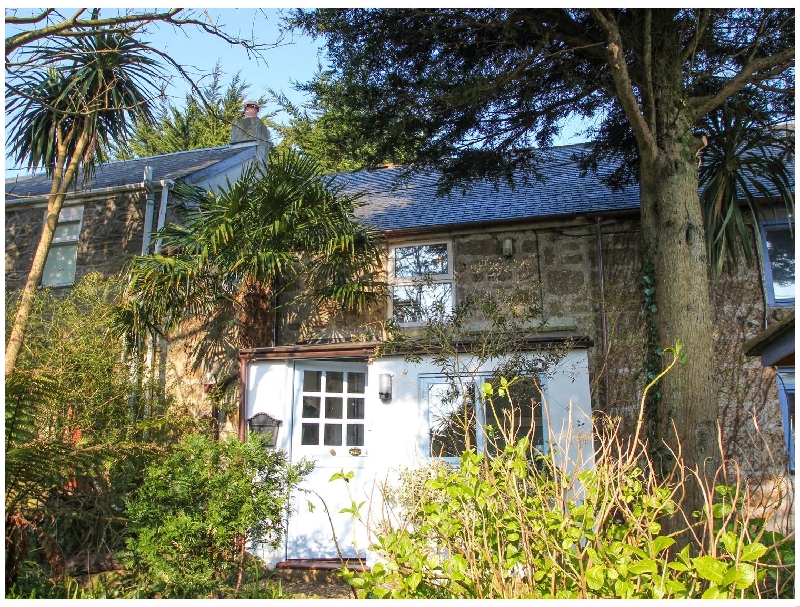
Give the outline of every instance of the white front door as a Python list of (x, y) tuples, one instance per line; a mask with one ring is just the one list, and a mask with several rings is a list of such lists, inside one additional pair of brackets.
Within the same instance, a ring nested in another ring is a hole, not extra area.
[[(294, 463), (304, 458), (315, 461), (315, 469), (305, 480), (295, 496), (295, 512), (290, 520), (287, 538), (287, 558), (334, 558), (338, 556), (334, 536), (344, 557), (364, 556), (368, 543), (365, 527), (342, 509), (351, 507), (352, 502), (364, 502), (364, 513), (367, 509), (372, 478), (369, 467), (370, 418), (367, 397), (368, 366), (362, 363), (296, 363), (292, 422), (291, 455)], [(337, 471), (353, 477), (348, 480), (329, 480)]]

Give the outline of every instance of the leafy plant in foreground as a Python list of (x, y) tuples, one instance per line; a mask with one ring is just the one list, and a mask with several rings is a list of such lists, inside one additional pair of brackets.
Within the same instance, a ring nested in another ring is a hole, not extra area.
[(177, 446), (169, 456), (148, 468), (143, 486), (128, 503), (131, 564), (150, 584), (150, 592), (159, 596), (193, 598), (239, 593), (247, 563), (246, 547), (255, 543), (265, 543), (276, 548), (283, 538), (290, 492), (312, 468), (308, 463), (288, 464), (286, 452), (267, 448), (264, 437), (252, 433), (244, 443), (232, 436), (219, 442), (202, 435), (191, 436)]

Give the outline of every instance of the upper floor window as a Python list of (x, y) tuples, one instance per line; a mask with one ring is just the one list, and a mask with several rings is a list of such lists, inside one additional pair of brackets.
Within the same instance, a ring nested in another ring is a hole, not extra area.
[(400, 325), (416, 325), (423, 324), (431, 318), (439, 318), (453, 309), (453, 287), (452, 248), (450, 242), (439, 242), (397, 246), (391, 248), (390, 255), (389, 280), (391, 287), (391, 304), (390, 315)]
[(75, 282), (78, 245), (82, 225), (83, 207), (68, 207), (61, 210), (51, 246), (46, 261), (42, 277), (42, 286), (58, 287), (71, 285)]
[(769, 304), (775, 306), (794, 305), (795, 293), (795, 278), (794, 229), (789, 219), (773, 221), (766, 221), (762, 223), (762, 241), (765, 258), (765, 280)]

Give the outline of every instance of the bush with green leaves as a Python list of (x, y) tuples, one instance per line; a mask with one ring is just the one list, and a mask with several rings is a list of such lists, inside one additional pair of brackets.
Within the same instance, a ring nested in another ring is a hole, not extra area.
[[(153, 418), (152, 412), (165, 404), (153, 402), (144, 374), (123, 357), (123, 343), (113, 337), (114, 314), (113, 303), (120, 286), (113, 280), (103, 280), (99, 274), (89, 274), (67, 291), (44, 289), (35, 293), (24, 344), (14, 371), (5, 381), (5, 457), (6, 587), (25, 594), (26, 587), (39, 587), (42, 579), (60, 577), (70, 556), (109, 552), (123, 548), (126, 522), (123, 509), (125, 495), (140, 483), (142, 470), (179, 426)], [(7, 298), (7, 327), (13, 317), (19, 299), (13, 294)], [(142, 380), (132, 383), (132, 374)]]
[(682, 515), (679, 503), (687, 483), (697, 480), (680, 468), (669, 479), (658, 479), (641, 443), (633, 439), (623, 440), (606, 428), (599, 435), (595, 465), (590, 470), (564, 464), (565, 445), (552, 445), (546, 454), (531, 449), (529, 437), (508, 443), (492, 457), (466, 450), (457, 467), (434, 465), (426, 473), (409, 476), (413, 483), (402, 502), (403, 508), (390, 525), (379, 526), (373, 548), (381, 558), (369, 572), (343, 572), (361, 597), (424, 598), (743, 598), (792, 596), (794, 580), (794, 541), (765, 528), (765, 519), (753, 518), (745, 506), (747, 494), (741, 482), (703, 489), (707, 504), (677, 537), (662, 532), (665, 519)]
[(238, 594), (248, 560), (247, 547), (257, 542), (277, 547), (283, 539), (291, 491), (311, 469), (310, 463), (289, 464), (285, 451), (269, 449), (263, 436), (251, 434), (245, 443), (232, 436), (217, 442), (204, 435), (192, 435), (177, 445), (167, 457), (147, 469), (144, 484), (128, 503), (130, 567), (138, 571), (154, 596), (195, 598)]

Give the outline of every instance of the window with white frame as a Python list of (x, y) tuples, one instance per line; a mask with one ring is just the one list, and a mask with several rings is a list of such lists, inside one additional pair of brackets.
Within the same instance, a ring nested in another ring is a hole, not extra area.
[(785, 440), (787, 448), (789, 470), (794, 472), (795, 466), (795, 401), (794, 368), (788, 369), (778, 369), (778, 389), (781, 405), (783, 417)]
[(51, 246), (49, 250), (42, 277), (42, 286), (58, 287), (71, 285), (75, 282), (78, 245), (82, 225), (83, 207), (68, 207), (61, 210)]
[(765, 259), (765, 281), (769, 304), (775, 306), (794, 305), (795, 293), (795, 281), (794, 228), (789, 219), (762, 222), (762, 242)]
[(467, 377), (449, 378), (442, 376), (420, 376), (422, 399), (427, 404), (429, 420), (429, 452), (431, 457), (450, 459), (458, 458), (466, 449), (494, 455), (502, 451), (505, 446), (527, 436), (532, 447), (544, 452), (545, 433), (543, 424), (541, 391), (537, 379), (532, 376), (520, 378), (513, 382), (507, 393), (501, 396), (497, 390), (491, 399), (480, 397), (480, 383), (488, 379)]
[(420, 325), (434, 318), (440, 318), (453, 310), (453, 286), (452, 247), (450, 242), (434, 242), (393, 246), (390, 251), (389, 280), (391, 287), (390, 317), (401, 325)]

